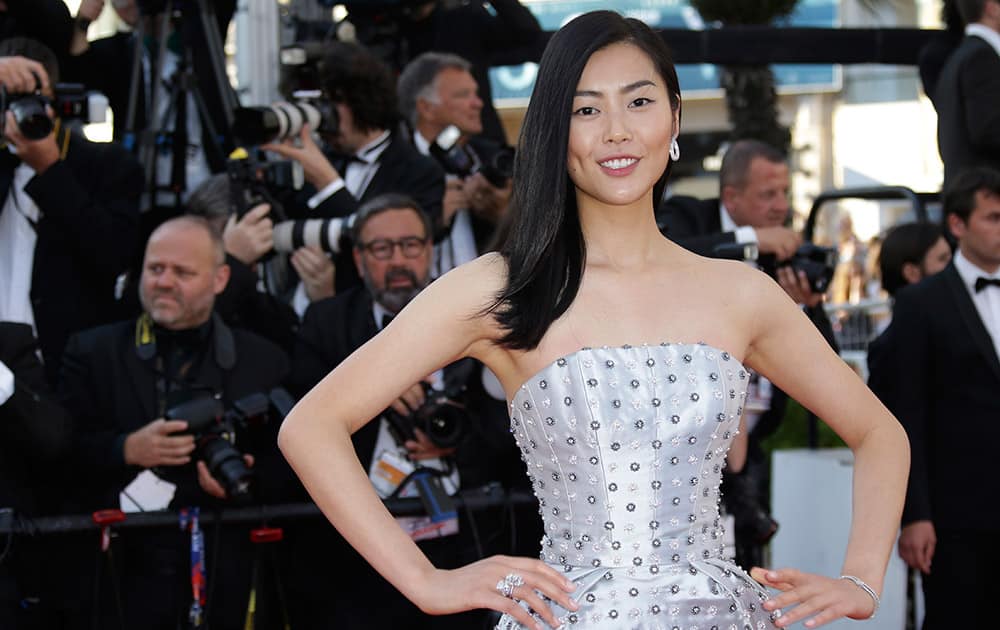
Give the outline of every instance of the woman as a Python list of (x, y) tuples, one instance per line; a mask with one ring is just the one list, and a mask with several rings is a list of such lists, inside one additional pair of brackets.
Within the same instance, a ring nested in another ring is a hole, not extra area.
[[(701, 258), (670, 243), (657, 231), (652, 208), (665, 183), (680, 121), (680, 94), (675, 71), (661, 39), (642, 23), (603, 11), (582, 15), (557, 32), (546, 49), (521, 135), (510, 220), (501, 250), (453, 270), (426, 289), (382, 332), (330, 374), (298, 404), (283, 425), (278, 443), (316, 502), (344, 537), (385, 577), (425, 612), (441, 614), (483, 607), (505, 612), (499, 627), (641, 627), (780, 627), (809, 616), (810, 627), (844, 616), (864, 619), (873, 613), (899, 522), (908, 457), (903, 431), (772, 280), (742, 264)], [(351, 448), (350, 434), (422, 376), (464, 355), (480, 359), (499, 377), (511, 402), (512, 427), (528, 467), (545, 519), (542, 560), (494, 556), (453, 571), (436, 570), (394, 522), (375, 495)], [(829, 422), (855, 451), (857, 479), (852, 533), (843, 570), (858, 582), (782, 570), (753, 569), (754, 579), (785, 592), (762, 604), (767, 592), (721, 556), (717, 509), (719, 469), (739, 423), (747, 376), (740, 363), (760, 372)], [(779, 618), (781, 607), (797, 606)]]

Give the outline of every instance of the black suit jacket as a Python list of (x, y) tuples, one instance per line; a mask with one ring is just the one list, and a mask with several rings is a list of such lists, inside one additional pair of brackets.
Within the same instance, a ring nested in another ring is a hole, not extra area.
[[(126, 436), (162, 416), (158, 408), (156, 360), (141, 357), (137, 349), (135, 319), (87, 330), (71, 338), (66, 348), (60, 386), (60, 399), (73, 414), (77, 424), (73, 464), (78, 471), (87, 471), (74, 509), (90, 510), (117, 506), (119, 493), (142, 469), (125, 464), (123, 448)], [(288, 358), (277, 346), (253, 334), (226, 326), (218, 316), (214, 316), (212, 335), (205, 353), (192, 370), (193, 382), (202, 388), (221, 393), (226, 403), (256, 392), (266, 392), (280, 384), (288, 369)], [(238, 435), (237, 448), (255, 455), (260, 498), (267, 500), (288, 480), (290, 474), (284, 471), (275, 443), (278, 422), (274, 421), (257, 431), (247, 431)], [(193, 463), (187, 466), (166, 468), (162, 471), (178, 486), (172, 505), (216, 505), (215, 501), (200, 490)]]
[(673, 241), (693, 252), (703, 256), (713, 257), (717, 246), (736, 243), (734, 232), (722, 232), (720, 209), (720, 200), (716, 198), (703, 200), (681, 195), (675, 195), (663, 202), (657, 212), (657, 222), (664, 234)]
[[(362, 203), (380, 194), (390, 192), (402, 193), (411, 196), (432, 219), (437, 224), (440, 220), (442, 199), (444, 192), (444, 172), (434, 159), (422, 155), (404, 138), (400, 136), (401, 131), (393, 130), (389, 144), (379, 158), (379, 167), (360, 198), (356, 198), (344, 187), (326, 199), (313, 210), (306, 210), (301, 204), (298, 211), (299, 216), (327, 218), (334, 217), (346, 217), (356, 212)], [(346, 164), (343, 159), (333, 156), (332, 163), (343, 176)], [(315, 193), (315, 189), (306, 191), (307, 197)]]
[(28, 514), (45, 513), (51, 507), (41, 491), (49, 468), (69, 451), (72, 428), (71, 420), (67, 412), (52, 401), (42, 365), (36, 354), (37, 344), (30, 325), (0, 321), (0, 360), (15, 376), (15, 389), (10, 398), (0, 404), (0, 507), (10, 507)]
[(951, 181), (961, 170), (974, 166), (987, 166), (1000, 170), (1000, 55), (984, 40), (976, 36), (966, 36), (948, 59), (938, 79), (933, 100), (938, 113), (938, 143), (945, 170), (945, 183)]
[(937, 528), (998, 531), (1000, 504), (992, 498), (992, 480), (996, 477), (993, 448), (1000, 438), (1000, 366), (993, 343), (953, 263), (940, 273), (899, 291), (896, 298), (890, 336), (898, 388), (890, 407), (905, 428), (911, 442), (911, 470), (902, 523), (931, 519)]
[[(140, 246), (138, 232), (139, 212), (138, 207), (142, 184), (141, 169), (132, 156), (115, 144), (92, 143), (71, 133), (65, 158), (30, 180), (24, 189), (40, 209), (41, 217), (36, 227), (37, 234), (30, 296), (41, 349), (50, 382), (55, 382), (64, 345), (71, 333), (121, 318), (115, 299), (115, 279), (128, 268)], [(0, 213), (8, 196), (18, 160), (6, 151), (0, 151)]]

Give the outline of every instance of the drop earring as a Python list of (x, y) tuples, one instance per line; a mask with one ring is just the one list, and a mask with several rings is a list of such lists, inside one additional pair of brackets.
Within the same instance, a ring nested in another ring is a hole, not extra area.
[(679, 160), (680, 156), (680, 148), (676, 137), (674, 137), (671, 144), (669, 151), (669, 155), (671, 160), (675, 162)]

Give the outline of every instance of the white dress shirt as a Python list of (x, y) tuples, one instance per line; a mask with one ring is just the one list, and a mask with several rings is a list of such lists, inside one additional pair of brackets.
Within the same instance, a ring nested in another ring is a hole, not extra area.
[(979, 292), (975, 292), (975, 283), (977, 278), (1000, 279), (1000, 270), (993, 273), (988, 273), (970, 262), (959, 249), (953, 258), (955, 267), (970, 294), (979, 316), (991, 338), (999, 359), (1000, 357), (1000, 287), (994, 287), (988, 286)]
[[(431, 277), (437, 278), (453, 268), (475, 259), (478, 255), (470, 215), (468, 209), (460, 209), (454, 214), (448, 236), (434, 246), (433, 259), (431, 267)], [(413, 140), (415, 148), (423, 155), (430, 155), (430, 141), (426, 140), (418, 131), (414, 131)], [(448, 175), (449, 180), (456, 176)]]
[(750, 226), (738, 226), (732, 218), (724, 204), (720, 203), (720, 210), (719, 208), (721, 228), (722, 233), (733, 232), (737, 243), (742, 244), (750, 243), (754, 244), (758, 244), (757, 234), (754, 228)]
[(35, 173), (31, 167), (22, 163), (15, 170), (9, 192), (0, 215), (0, 320), (29, 324), (35, 332), (35, 320), (30, 298), (35, 247), (37, 239), (35, 227), (41, 216), (40, 210), (24, 189)]
[(996, 52), (1000, 57), (1000, 33), (981, 23), (974, 23), (966, 26), (965, 33), (968, 36), (976, 36), (986, 41)]

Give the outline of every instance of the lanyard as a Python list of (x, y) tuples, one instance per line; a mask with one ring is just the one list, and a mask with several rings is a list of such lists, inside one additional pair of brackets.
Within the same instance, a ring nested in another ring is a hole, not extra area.
[(192, 602), (189, 614), (189, 620), (194, 628), (201, 627), (203, 622), (203, 613), (206, 602), (206, 574), (204, 546), (204, 536), (200, 526), (200, 508), (196, 506), (191, 508), (185, 508), (180, 511), (180, 526), (182, 531), (190, 529), (191, 541), (190, 553), (191, 563), (191, 570), (190, 577), (192, 589)]

